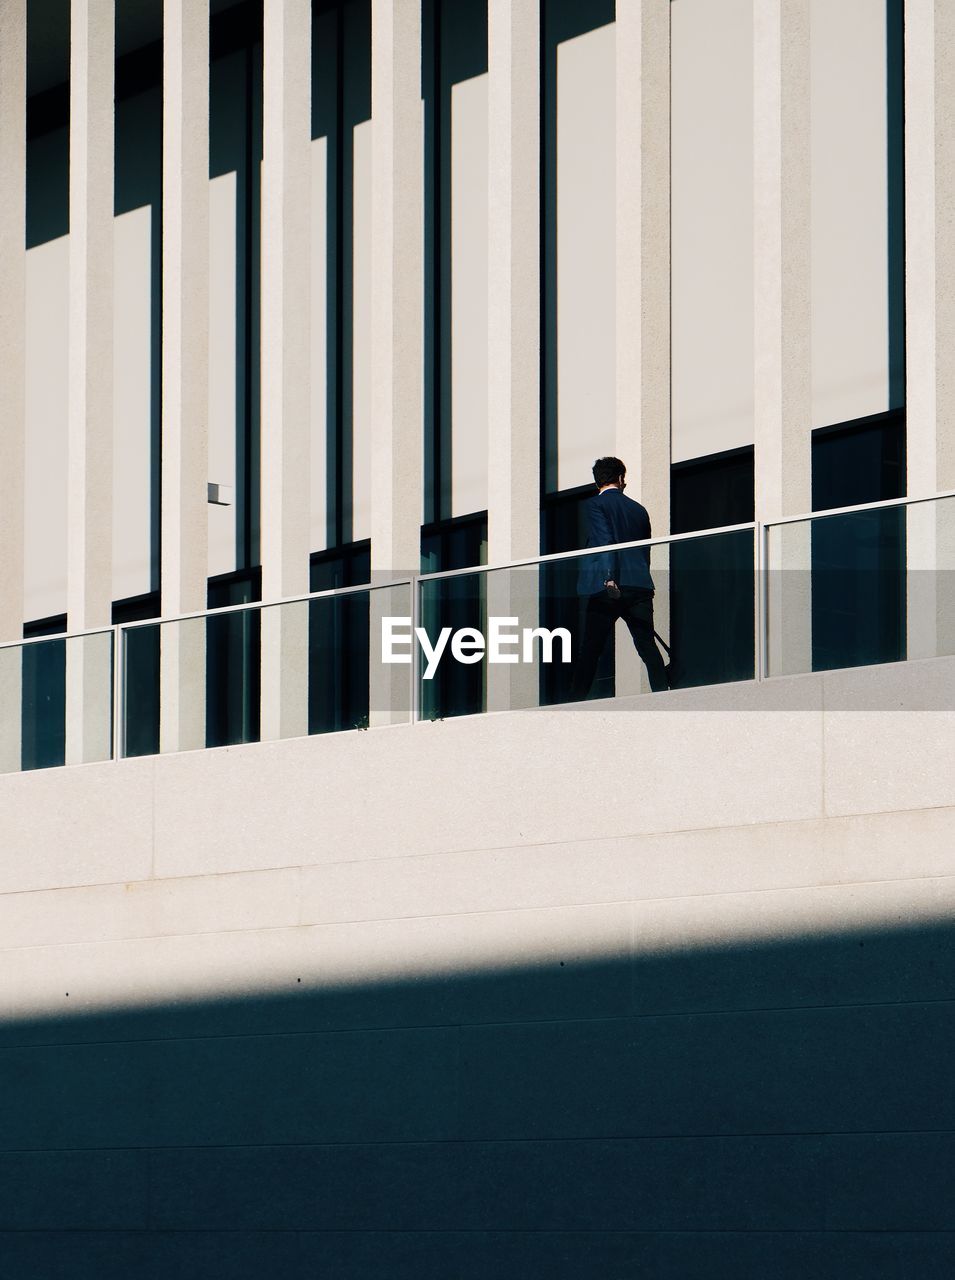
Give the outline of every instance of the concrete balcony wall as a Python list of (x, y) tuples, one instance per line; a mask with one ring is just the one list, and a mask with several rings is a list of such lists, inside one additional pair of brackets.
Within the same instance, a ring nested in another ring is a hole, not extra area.
[(0, 781), (0, 1075), (8, 1105), (0, 1125), (0, 1243), (16, 1274), (166, 1275), (215, 1262), (214, 1274), (508, 1276), (687, 1276), (944, 1274), (952, 1258), (949, 1184), (955, 1149), (951, 1088), (955, 847), (955, 660), (944, 659), (540, 711), (520, 712), (2, 777)]

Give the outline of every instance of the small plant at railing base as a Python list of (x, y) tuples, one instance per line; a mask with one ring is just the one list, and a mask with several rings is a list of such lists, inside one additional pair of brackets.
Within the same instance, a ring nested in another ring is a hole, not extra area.
[(352, 728), (359, 731), (366, 731), (369, 727), (369, 717), (365, 715), (360, 717), (353, 723)]

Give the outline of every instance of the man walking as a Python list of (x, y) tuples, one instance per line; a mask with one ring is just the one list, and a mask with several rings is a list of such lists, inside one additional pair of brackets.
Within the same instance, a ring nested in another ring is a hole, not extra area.
[[(649, 547), (606, 552), (582, 559), (578, 579), (578, 595), (587, 597), (583, 639), (574, 672), (573, 700), (587, 699), (601, 654), (618, 618), (625, 620), (637, 651), (646, 667), (652, 692), (668, 689), (668, 679), (663, 660), (654, 640), (653, 603), (654, 586), (649, 569), (650, 551)], [(625, 496), (626, 466), (618, 457), (603, 457), (594, 462), (593, 475), (599, 493), (587, 503), (589, 548), (651, 538), (651, 527), (647, 511), (640, 503)]]

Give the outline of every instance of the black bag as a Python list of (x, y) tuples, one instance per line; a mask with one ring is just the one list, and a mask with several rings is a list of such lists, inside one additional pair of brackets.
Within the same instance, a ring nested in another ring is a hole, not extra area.
[(664, 668), (667, 679), (668, 685), (671, 689), (675, 686), (680, 674), (676, 663), (673, 658), (672, 651), (669, 645), (663, 639), (658, 632), (654, 631), (654, 638), (662, 648), (669, 659)]

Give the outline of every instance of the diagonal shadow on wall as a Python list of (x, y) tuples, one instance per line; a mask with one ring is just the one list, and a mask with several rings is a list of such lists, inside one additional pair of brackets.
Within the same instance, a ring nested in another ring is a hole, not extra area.
[(0, 1030), (0, 1276), (109, 1280), (113, 1277), (405, 1277), (692, 1278), (950, 1276), (955, 1262), (951, 1189), (955, 1158), (953, 925), (936, 924), (796, 938), (768, 944), (714, 946), (595, 962), (568, 951), (542, 965), (470, 972), (323, 988), (312, 973), (288, 972), (288, 994), (5, 1021)]

